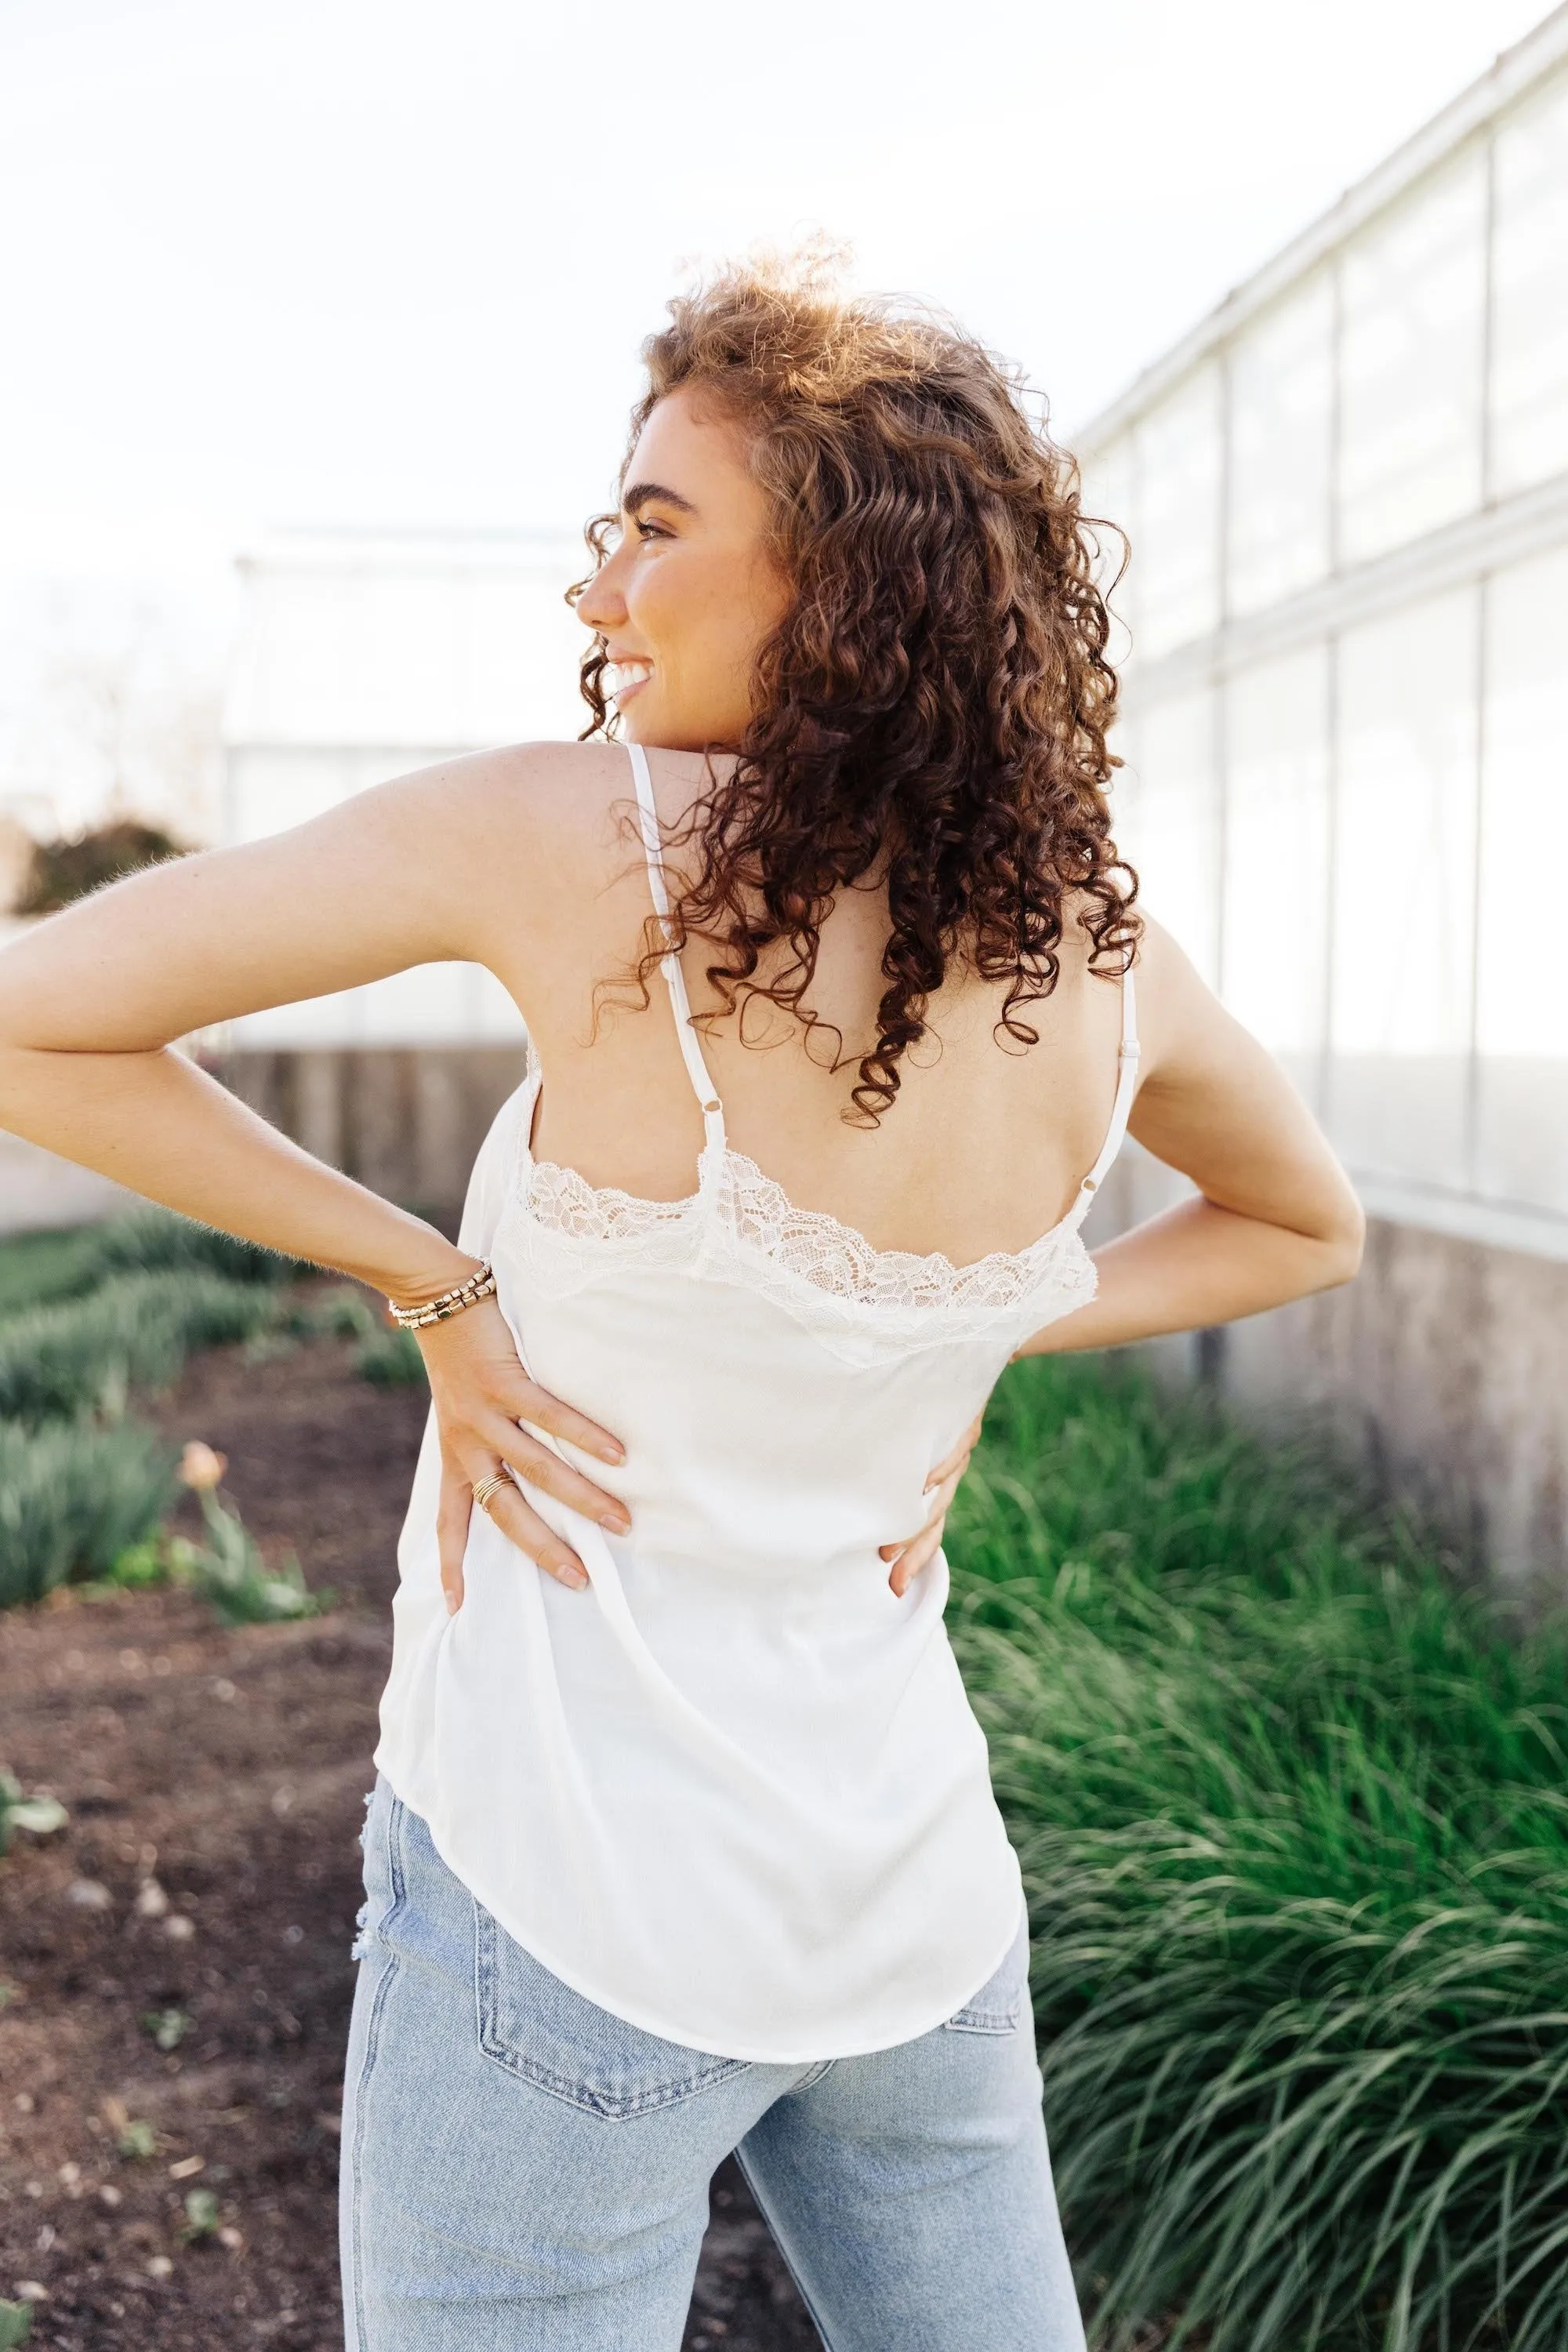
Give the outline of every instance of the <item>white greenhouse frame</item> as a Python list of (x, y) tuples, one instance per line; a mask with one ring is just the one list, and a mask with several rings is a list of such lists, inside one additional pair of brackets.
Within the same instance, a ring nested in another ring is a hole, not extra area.
[[(1568, 989), (1552, 990), (1554, 902), (1568, 846), (1568, 5), (1563, 6), (1223, 304), (1076, 436), (1089, 510), (1126, 527), (1133, 559), (1114, 605), (1126, 631), (1118, 836), (1146, 877), (1149, 904), (1315, 1102), (1373, 1214), (1519, 1251), (1568, 1260)], [(1278, 898), (1282, 982), (1260, 980), (1268, 886)], [(1409, 971), (1365, 937), (1380, 898)], [(1284, 1003), (1285, 982), (1321, 998), (1312, 1025)], [(1249, 770), (1233, 737), (1241, 712), (1257, 748)], [(1301, 699), (1321, 669), (1321, 719)]]

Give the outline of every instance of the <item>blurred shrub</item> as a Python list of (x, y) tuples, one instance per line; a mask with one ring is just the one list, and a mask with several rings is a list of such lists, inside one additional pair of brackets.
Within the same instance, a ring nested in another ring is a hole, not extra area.
[(305, 1318), (310, 1331), (336, 1338), (357, 1339), (354, 1364), (362, 1377), (377, 1385), (423, 1384), (427, 1377), (423, 1356), (414, 1334), (399, 1327), (389, 1327), (361, 1291), (344, 1286), (331, 1290), (318, 1306), (312, 1305)]
[(37, 843), (16, 903), (16, 913), (35, 916), (50, 913), (130, 872), (186, 855), (184, 847), (159, 826), (121, 817), (76, 835)]
[(29, 1232), (0, 1237), (0, 1318), (31, 1306), (76, 1296), (91, 1286), (92, 1276), (83, 1272), (93, 1227), (60, 1231)]
[(0, 1320), (26, 1307), (83, 1297), (117, 1273), (189, 1271), (216, 1273), (234, 1281), (269, 1284), (293, 1281), (314, 1271), (302, 1264), (150, 1203), (100, 1223), (66, 1232), (16, 1235), (0, 1242)]
[(176, 1494), (174, 1454), (151, 1433), (129, 1423), (107, 1429), (58, 1424), (35, 1432), (0, 1421), (0, 1608), (37, 1601), (64, 1580), (105, 1575), (119, 1557), (151, 1535)]
[(362, 1343), (355, 1355), (356, 1368), (363, 1379), (379, 1385), (426, 1384), (427, 1377), (423, 1354), (414, 1335), (405, 1328), (395, 1327), (389, 1329), (377, 1328)]
[(120, 1414), (132, 1388), (164, 1386), (175, 1377), (188, 1354), (199, 1349), (251, 1338), (279, 1318), (279, 1307), (269, 1285), (212, 1274), (173, 1270), (114, 1275), (85, 1297), (16, 1313), (0, 1323), (0, 1419), (37, 1424), (49, 1419)]
[[(79, 1232), (12, 1242), (0, 1255), (0, 1607), (37, 1600), (62, 1580), (93, 1579), (133, 1586), (154, 1582), (172, 1571), (174, 1548), (154, 1538), (177, 1490), (174, 1456), (153, 1433), (121, 1418), (132, 1391), (168, 1385), (192, 1352), (226, 1342), (251, 1342), (310, 1320), (279, 1288), (303, 1270), (292, 1261), (151, 1206)], [(314, 1606), (295, 1568), (264, 1572), (221, 1552), (190, 1571), (230, 1617), (298, 1615)]]
[(118, 1552), (100, 1579), (103, 1586), (131, 1591), (141, 1590), (168, 1581), (172, 1570), (165, 1543), (156, 1532)]
[(118, 1272), (214, 1272), (236, 1283), (275, 1284), (293, 1280), (313, 1271), (299, 1261), (152, 1204), (93, 1227), (86, 1261), (89, 1271), (84, 1288)]

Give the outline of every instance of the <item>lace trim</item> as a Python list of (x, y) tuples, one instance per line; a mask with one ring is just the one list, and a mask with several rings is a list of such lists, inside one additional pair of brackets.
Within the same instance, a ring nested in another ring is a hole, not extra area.
[(683, 1225), (700, 1203), (700, 1192), (668, 1203), (636, 1196), (614, 1187), (593, 1188), (574, 1170), (548, 1161), (529, 1161), (523, 1188), (528, 1213), (536, 1224), (569, 1237), (609, 1244), (637, 1242), (653, 1234), (663, 1234)]
[[(714, 1217), (721, 1233), (826, 1297), (857, 1307), (1006, 1310), (1027, 1297), (1073, 1245), (1084, 1258), (1073, 1211), (1020, 1253), (997, 1252), (959, 1267), (942, 1255), (877, 1250), (862, 1234), (828, 1213), (801, 1208), (747, 1156), (724, 1147), (716, 1169), (704, 1151), (701, 1176), (711, 1181)], [(523, 1190), (526, 1213), (536, 1227), (563, 1237), (625, 1250), (701, 1230), (707, 1181), (692, 1194), (670, 1202), (648, 1200), (615, 1188), (592, 1188), (578, 1172), (555, 1163), (530, 1160)]]

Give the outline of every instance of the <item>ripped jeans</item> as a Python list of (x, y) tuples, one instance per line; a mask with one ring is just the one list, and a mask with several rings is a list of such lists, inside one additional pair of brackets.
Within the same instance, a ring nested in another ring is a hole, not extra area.
[(1083, 2352), (1084, 2336), (1056, 2208), (1027, 1999), (1026, 1933), (989, 1984), (945, 2025), (889, 2051), (800, 2066), (748, 2063), (687, 2049), (643, 2032), (576, 1994), (511, 1939), (437, 1854), (426, 1825), (378, 1775), (363, 1834), (365, 1888), (345, 2080), (340, 2219), (347, 2352), (679, 2352), (715, 2168), (733, 2150), (830, 2352)]

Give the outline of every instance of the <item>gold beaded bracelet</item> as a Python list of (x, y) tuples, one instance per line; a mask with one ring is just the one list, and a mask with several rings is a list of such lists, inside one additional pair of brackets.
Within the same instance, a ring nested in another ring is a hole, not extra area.
[(394, 1321), (404, 1329), (417, 1330), (446, 1319), (493, 1294), (497, 1287), (492, 1267), (487, 1261), (462, 1283), (422, 1307), (404, 1308), (389, 1298), (388, 1307)]

